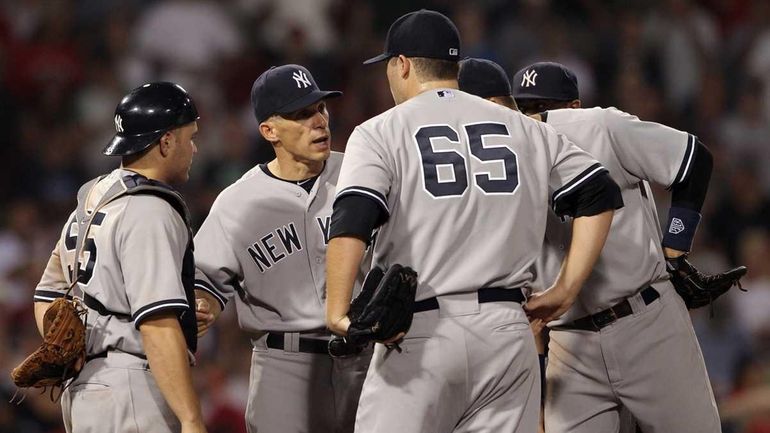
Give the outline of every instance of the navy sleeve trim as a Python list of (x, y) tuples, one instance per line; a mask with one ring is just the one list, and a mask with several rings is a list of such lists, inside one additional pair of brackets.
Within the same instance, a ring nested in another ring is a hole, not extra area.
[(156, 302), (146, 305), (133, 314), (131, 318), (137, 330), (141, 323), (148, 318), (162, 311), (184, 309), (191, 309), (186, 299), (171, 299)]
[(206, 292), (210, 294), (215, 297), (220, 305), (221, 309), (225, 309), (224, 308), (227, 302), (227, 298), (220, 294), (214, 287), (214, 286), (203, 280), (196, 279), (194, 285), (195, 289), (201, 290)]
[(73, 299), (71, 295), (66, 295), (61, 292), (48, 290), (44, 290), (40, 289), (35, 291), (33, 300), (36, 302), (52, 302), (57, 299), (65, 297), (69, 300)]
[(693, 158), (695, 153), (696, 145), (696, 138), (693, 134), (688, 134), (688, 140), (684, 156), (681, 164), (676, 176), (673, 184), (682, 183), (688, 176), (691, 172)]
[(596, 163), (584, 171), (569, 182), (557, 190), (552, 195), (552, 203), (555, 207), (556, 200), (557, 201), (575, 190), (581, 185), (601, 174), (609, 172), (600, 163)]
[(390, 214), (386, 198), (382, 194), (375, 190), (369, 188), (357, 186), (353, 186), (344, 189), (338, 193), (335, 199), (335, 204), (342, 197), (346, 195), (358, 195), (370, 198), (371, 199), (378, 203), (379, 206), (383, 209), (385, 213), (389, 216)]
[(379, 204), (368, 196), (362, 196), (350, 194), (340, 198), (334, 204), (329, 235), (329, 240), (341, 236), (352, 236), (360, 239), (369, 245), (372, 240), (372, 234), (375, 228), (385, 223), (389, 216), (384, 212)]

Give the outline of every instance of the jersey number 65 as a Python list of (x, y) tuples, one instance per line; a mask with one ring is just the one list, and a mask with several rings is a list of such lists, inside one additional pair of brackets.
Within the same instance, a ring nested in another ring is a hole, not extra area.
[[(490, 171), (474, 174), (473, 179), (478, 188), (488, 194), (512, 194), (519, 184), (516, 154), (506, 146), (484, 147), (484, 136), (511, 137), (505, 124), (487, 122), (463, 125), (466, 140), (461, 141), (458, 132), (449, 125), (428, 125), (420, 127), (414, 135), (421, 157), (425, 189), (436, 198), (462, 195), (468, 187), (468, 168), (465, 156), (460, 152), (453, 150), (436, 151), (433, 146), (433, 139), (443, 139), (459, 147), (467, 146), (471, 155), (481, 162), (500, 162), (503, 167), (503, 176), (493, 177)], [(453, 176), (441, 176), (445, 179), (439, 179), (439, 167), (451, 168)]]

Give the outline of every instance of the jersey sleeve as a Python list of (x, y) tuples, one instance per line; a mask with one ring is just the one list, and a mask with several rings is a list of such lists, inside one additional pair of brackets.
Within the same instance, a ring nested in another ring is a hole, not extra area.
[(552, 166), (549, 181), (549, 186), (552, 192), (551, 201), (554, 208), (558, 207), (557, 202), (568, 197), (572, 193), (578, 190), (592, 180), (601, 175), (608, 172), (597, 160), (571, 142), (562, 134), (558, 134), (552, 127), (545, 125), (547, 142), (551, 157)]
[(65, 295), (69, 288), (66, 275), (64, 273), (60, 255), (60, 240), (56, 245), (52, 252), (40, 281), (35, 289), (34, 298), (34, 302), (51, 302), (58, 298), (66, 297), (71, 299), (71, 295)]
[(389, 164), (385, 152), (380, 143), (376, 143), (374, 139), (359, 126), (353, 132), (349, 138), (346, 149), (337, 185), (337, 191), (335, 202), (344, 196), (355, 195), (369, 198), (378, 204), (386, 215), (390, 214), (387, 197), (390, 191), (393, 177), (391, 164)]
[(120, 262), (132, 319), (137, 329), (146, 318), (164, 311), (189, 308), (181, 277), (182, 264), (189, 237), (189, 233), (180, 215), (165, 201), (157, 197), (137, 195), (130, 197), (124, 214), (117, 229), (117, 243)]
[(241, 266), (233, 248), (233, 243), (230, 236), (223, 226), (219, 210), (221, 205), (218, 200), (213, 206), (208, 216), (201, 226), (195, 237), (196, 279), (195, 283), (196, 289), (203, 290), (215, 296), (223, 308), (229, 298), (235, 294), (235, 285), (242, 274)]
[(66, 245), (69, 227), (75, 222), (75, 212), (72, 212), (62, 230), (60, 238), (57, 242), (46, 265), (41, 279), (35, 289), (33, 300), (36, 302), (51, 302), (58, 298), (65, 296), (69, 288), (68, 275), (65, 275), (66, 266), (63, 264), (61, 255), (62, 239)]
[(615, 109), (605, 109), (604, 114), (604, 120), (611, 137), (610, 141), (621, 165), (628, 173), (640, 180), (646, 180), (668, 188), (685, 180), (691, 171), (696, 141), (693, 135), (653, 122), (643, 121), (632, 115)]

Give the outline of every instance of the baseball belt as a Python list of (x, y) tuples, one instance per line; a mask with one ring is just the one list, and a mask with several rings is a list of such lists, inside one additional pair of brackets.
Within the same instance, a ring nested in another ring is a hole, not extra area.
[[(603, 328), (621, 318), (632, 314), (633, 310), (628, 298), (611, 307), (589, 316), (582, 317), (572, 322), (556, 326), (556, 329), (568, 329), (585, 330), (597, 332)], [(659, 292), (652, 287), (647, 287), (639, 293), (645, 305), (648, 305), (660, 297)]]
[[(478, 303), (499, 302), (510, 302), (523, 303), (526, 299), (521, 289), (516, 287), (512, 289), (499, 287), (480, 288), (477, 292), (478, 294)], [(432, 297), (424, 300), (419, 301), (414, 304), (414, 312), (417, 313), (439, 309), (439, 303), (436, 297)]]
[[(328, 354), (327, 345), (328, 347), (328, 340), (316, 339), (313, 338), (299, 337), (298, 348), (298, 352), (320, 354)], [(273, 349), (284, 350), (285, 347), (284, 332), (269, 332), (266, 339), (266, 346)]]

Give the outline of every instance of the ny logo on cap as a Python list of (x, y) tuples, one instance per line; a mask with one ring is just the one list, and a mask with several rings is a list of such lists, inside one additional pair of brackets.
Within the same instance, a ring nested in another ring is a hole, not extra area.
[(292, 78), (296, 81), (298, 89), (299, 88), (305, 88), (310, 87), (311, 83), (306, 74), (301, 70), (297, 70), (299, 71), (292, 73)]
[(533, 69), (526, 71), (523, 75), (521, 85), (522, 87), (526, 87), (535, 86), (536, 84), (535, 80), (537, 76), (537, 72)]
[(124, 130), (122, 126), (122, 119), (119, 114), (118, 116), (117, 113), (114, 118), (114, 122), (115, 126), (117, 132), (124, 132)]
[(457, 56), (459, 51), (458, 50), (457, 48), (450, 48), (449, 51), (449, 55), (453, 56)]

